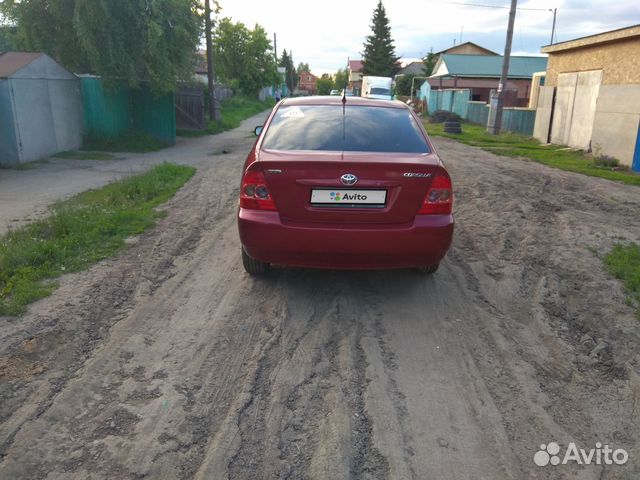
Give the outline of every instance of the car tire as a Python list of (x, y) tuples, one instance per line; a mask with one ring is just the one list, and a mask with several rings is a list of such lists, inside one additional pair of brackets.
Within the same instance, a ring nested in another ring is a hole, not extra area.
[(242, 262), (246, 272), (252, 275), (261, 275), (265, 274), (268, 269), (269, 265), (268, 263), (261, 262), (251, 257), (242, 249)]
[(427, 266), (422, 266), (417, 268), (418, 272), (425, 275), (431, 275), (435, 273), (438, 269), (439, 267), (439, 262), (438, 264)]

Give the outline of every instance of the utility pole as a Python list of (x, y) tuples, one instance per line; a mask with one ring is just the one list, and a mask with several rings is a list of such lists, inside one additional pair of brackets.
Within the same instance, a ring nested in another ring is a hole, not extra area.
[(274, 33), (274, 54), (276, 65), (277, 67), (278, 62), (277, 43), (277, 37), (275, 31)]
[(551, 39), (550, 44), (553, 44), (554, 42), (555, 30), (556, 22), (557, 8), (555, 8), (551, 11), (553, 11), (553, 22), (552, 26)]
[(293, 59), (292, 50), (290, 50), (289, 57), (290, 55), (291, 69), (291, 76), (290, 74), (291, 80), (291, 90), (290, 95), (293, 96), (294, 89), (295, 89), (294, 77), (295, 73), (295, 65)]
[(517, 4), (517, 0), (511, 0), (511, 5), (509, 15), (508, 27), (501, 76), (497, 91), (491, 98), (491, 103), (487, 128), (488, 133), (494, 135), (500, 133), (503, 105), (505, 92), (508, 76), (512, 40)]
[(205, 0), (205, 30), (207, 57), (207, 69), (208, 79), (209, 99), (209, 103), (208, 107), (210, 120), (217, 122), (220, 122), (220, 114), (219, 107), (215, 92), (214, 81), (214, 76), (215, 74), (213, 60), (212, 35), (211, 10), (210, 5), (210, 0)]
[(274, 97), (277, 98), (278, 96), (278, 91), (280, 88), (281, 80), (280, 75), (278, 71), (278, 65), (277, 42), (277, 37), (275, 31), (273, 35), (274, 49), (274, 55), (277, 78), (276, 82), (274, 83), (273, 92)]

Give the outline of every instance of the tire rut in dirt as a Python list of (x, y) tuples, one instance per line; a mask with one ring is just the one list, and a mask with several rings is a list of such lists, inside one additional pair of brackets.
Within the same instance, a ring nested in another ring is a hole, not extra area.
[[(335, 459), (335, 464), (344, 464), (348, 469), (350, 478), (387, 479), (387, 463), (372, 444), (372, 423), (365, 410), (364, 393), (368, 380), (365, 375), (367, 360), (359, 341), (364, 333), (348, 297), (349, 289), (340, 274), (330, 274), (332, 287), (328, 289), (318, 284), (318, 272), (290, 270), (271, 274), (279, 277), (287, 311), (281, 325), (275, 327), (273, 337), (261, 356), (251, 390), (251, 396), (238, 414), (238, 425), (241, 438), (239, 449), (229, 462), (230, 478), (244, 479), (263, 478), (282, 478), (293, 479), (318, 478), (323, 475), (317, 464), (328, 444), (334, 440), (343, 447)], [(350, 426), (330, 435), (329, 441), (323, 432), (341, 418), (348, 418)], [(338, 396), (344, 415), (333, 409)], [(302, 368), (297, 362), (298, 355), (309, 359)], [(292, 378), (282, 380), (287, 371), (292, 369)]]

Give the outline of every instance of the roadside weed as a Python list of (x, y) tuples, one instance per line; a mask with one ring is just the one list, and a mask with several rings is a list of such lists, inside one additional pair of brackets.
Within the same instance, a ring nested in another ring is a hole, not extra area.
[(145, 173), (125, 178), (109, 184), (102, 188), (83, 192), (70, 199), (51, 206), (51, 216), (10, 232), (0, 237), (0, 315), (19, 315), (25, 311), (26, 305), (49, 294), (56, 287), (55, 278), (65, 273), (82, 270), (114, 253), (123, 247), (127, 237), (141, 233), (152, 226), (164, 214), (153, 209), (171, 198), (195, 172), (195, 168), (165, 163), (156, 167)]

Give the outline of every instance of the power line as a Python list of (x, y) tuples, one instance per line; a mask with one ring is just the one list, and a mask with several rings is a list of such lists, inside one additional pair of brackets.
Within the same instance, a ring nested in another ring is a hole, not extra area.
[[(435, 1), (439, 3), (444, 3), (457, 5), (478, 7), (500, 9), (509, 9), (509, 6), (504, 6), (484, 4), (470, 3), (453, 1), (449, 0), (429, 0), (431, 1)], [(535, 8), (517, 7), (517, 10), (540, 11), (552, 11), (552, 9), (546, 8)]]

